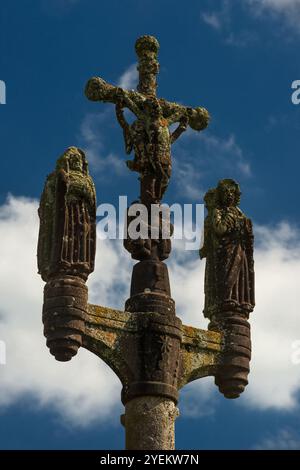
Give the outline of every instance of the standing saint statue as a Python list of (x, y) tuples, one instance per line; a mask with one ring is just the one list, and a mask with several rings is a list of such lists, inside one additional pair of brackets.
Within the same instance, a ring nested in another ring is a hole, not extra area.
[(57, 161), (56, 170), (48, 176), (41, 199), (39, 210), (40, 226), (38, 249), (38, 268), (43, 280), (47, 282), (53, 275), (59, 272), (82, 276), (85, 280), (94, 268), (96, 233), (95, 221), (96, 217), (96, 200), (94, 183), (89, 175), (87, 161), (83, 151), (75, 147), (69, 147)]
[(253, 310), (255, 302), (254, 297), (254, 272), (252, 223), (239, 208), (241, 191), (238, 184), (233, 179), (224, 179), (219, 182), (217, 187), (208, 191), (204, 198), (208, 214), (205, 220), (204, 229), (204, 243), (200, 251), (200, 258), (206, 258), (205, 279), (205, 297), (204, 314), (210, 321), (208, 328), (214, 331), (221, 331), (224, 335), (224, 341), (222, 363), (215, 375), (215, 382), (221, 392), (228, 398), (236, 398), (242, 393), (248, 382), (249, 365), (251, 357), (250, 325), (248, 321), (249, 315)]
[(58, 361), (68, 361), (75, 355), (82, 344), (82, 339), (88, 307), (88, 289), (85, 283), (89, 275), (94, 269), (96, 238), (96, 197), (94, 183), (88, 171), (88, 163), (84, 152), (76, 147), (69, 147), (57, 161), (55, 170), (47, 178), (41, 198), (38, 211), (40, 222), (37, 257), (39, 274), (46, 283), (44, 290), (43, 321), (45, 334), (50, 351)]
[(206, 258), (205, 287), (205, 304), (204, 313), (206, 317), (211, 318), (225, 310), (239, 310), (249, 314), (254, 308), (254, 276), (252, 223), (239, 208), (241, 191), (238, 184), (233, 179), (224, 179), (219, 182), (217, 188), (209, 190), (204, 197), (208, 213), (205, 221), (204, 234), (204, 244), (200, 251), (200, 258)]

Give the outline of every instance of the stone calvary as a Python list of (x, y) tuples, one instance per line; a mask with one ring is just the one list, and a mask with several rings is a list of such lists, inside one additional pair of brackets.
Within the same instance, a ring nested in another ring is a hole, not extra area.
[[(50, 352), (58, 361), (68, 361), (75, 355), (80, 347), (84, 347), (106, 362), (117, 375), (122, 385), (121, 399), (126, 410), (120, 419), (126, 430), (126, 449), (175, 449), (175, 420), (179, 413), (177, 406), (179, 391), (190, 382), (206, 376), (214, 376), (216, 385), (226, 398), (236, 398), (242, 393), (247, 383), (251, 350), (249, 316), (254, 307), (253, 235), (251, 222), (239, 208), (240, 186), (231, 179), (223, 179), (204, 196), (207, 212), (204, 230), (204, 243), (200, 250), (200, 258), (206, 258), (204, 315), (210, 320), (207, 331), (184, 325), (176, 314), (175, 303), (172, 297), (167, 266), (164, 262), (171, 254), (172, 223), (168, 222), (169, 237), (164, 237), (162, 227), (166, 222), (162, 216), (154, 223), (150, 217), (145, 221), (146, 237), (132, 238), (128, 232), (124, 240), (124, 247), (137, 262), (133, 268), (129, 297), (122, 312), (105, 306), (92, 305), (88, 301), (87, 277), (93, 272), (96, 246), (96, 194), (84, 151), (70, 146), (57, 161), (55, 171), (47, 177), (39, 208), (40, 226), (38, 246), (38, 269), (45, 283), (43, 313), (44, 332)], [(126, 162), (128, 169), (139, 173), (140, 189), (138, 201), (150, 210), (153, 205), (160, 207), (172, 173), (171, 146), (188, 127), (197, 132), (206, 129), (210, 116), (204, 107), (191, 108), (157, 97), (158, 42), (153, 36), (141, 36), (136, 43), (139, 78), (137, 90), (125, 90), (105, 82), (102, 78), (94, 77), (87, 82), (85, 94), (90, 101), (111, 103), (115, 106), (116, 118), (122, 129), (126, 153), (134, 156)], [(127, 107), (135, 117), (133, 123), (128, 124), (124, 111)], [(129, 222), (135, 217), (129, 214), (129, 206), (127, 216)], [(173, 123), (176, 128), (171, 132), (170, 127)], [(151, 236), (154, 228), (158, 236)]]

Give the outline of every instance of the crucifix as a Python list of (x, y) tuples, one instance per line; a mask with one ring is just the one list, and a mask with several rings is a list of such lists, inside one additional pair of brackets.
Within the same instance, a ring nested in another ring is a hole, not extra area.
[[(39, 208), (40, 226), (38, 249), (38, 270), (45, 282), (43, 313), (44, 332), (50, 352), (59, 361), (68, 361), (77, 354), (79, 348), (84, 347), (106, 362), (117, 375), (122, 385), (121, 399), (126, 410), (121, 419), (126, 435), (126, 449), (154, 450), (175, 448), (175, 420), (179, 413), (177, 406), (180, 389), (190, 382), (205, 376), (214, 376), (216, 385), (226, 398), (238, 398), (247, 384), (251, 352), (249, 316), (254, 307), (253, 235), (251, 222), (239, 208), (240, 194), (239, 184), (230, 179), (221, 180), (217, 186), (207, 192), (204, 198), (208, 212), (204, 228), (204, 244), (200, 250), (200, 258), (206, 258), (204, 315), (210, 320), (207, 331), (184, 325), (176, 314), (175, 303), (172, 299), (167, 266), (163, 261), (170, 256), (172, 227), (170, 220), (159, 211), (159, 217), (153, 221), (151, 210), (153, 206), (159, 209), (171, 175), (171, 144), (189, 127), (196, 131), (204, 130), (208, 123), (209, 113), (203, 108), (190, 108), (156, 97), (156, 78), (159, 67), (157, 56), (159, 46), (155, 37), (143, 36), (136, 41), (138, 60), (139, 83), (136, 91), (124, 90), (109, 84), (99, 77), (91, 78), (86, 85), (85, 94), (92, 101), (112, 102), (115, 106), (117, 119), (123, 131), (126, 153), (134, 152), (134, 159), (127, 161), (128, 168), (140, 174), (140, 194), (138, 202), (148, 209), (146, 218), (141, 223), (146, 229), (143, 236), (133, 237), (128, 227), (137, 219), (132, 210), (134, 203), (127, 210), (127, 230), (123, 246), (137, 262), (133, 268), (129, 298), (125, 302), (124, 311), (88, 303), (87, 277), (94, 269), (96, 242), (96, 194), (85, 153), (76, 147), (69, 147), (57, 161), (55, 171), (47, 177)], [(127, 123), (124, 112), (126, 107), (137, 117), (132, 124)], [(169, 126), (177, 123), (176, 129), (171, 133)]]
[[(136, 41), (135, 48), (138, 58), (139, 83), (136, 91), (123, 89), (106, 83), (102, 78), (94, 77), (89, 80), (86, 86), (85, 93), (88, 99), (94, 101), (110, 102), (115, 104), (117, 118), (123, 130), (125, 143), (126, 153), (134, 152), (134, 160), (127, 161), (127, 165), (131, 170), (140, 173), (141, 189), (140, 199), (142, 203), (148, 205), (159, 202), (167, 188), (171, 173), (171, 144), (186, 130), (188, 126), (196, 131), (201, 131), (207, 127), (209, 119), (209, 112), (204, 107), (191, 108), (156, 97), (157, 81), (157, 75), (159, 71), (159, 64), (157, 58), (159, 47), (157, 39), (151, 36), (142, 36)], [(137, 117), (132, 125), (127, 124), (123, 111), (126, 107)], [(178, 126), (171, 134), (169, 126), (178, 122)]]

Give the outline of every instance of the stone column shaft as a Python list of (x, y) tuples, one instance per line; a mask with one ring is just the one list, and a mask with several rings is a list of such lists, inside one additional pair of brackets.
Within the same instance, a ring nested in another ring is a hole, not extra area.
[(126, 450), (171, 450), (175, 449), (175, 421), (180, 412), (173, 401), (167, 398), (156, 396), (141, 396), (133, 399), (128, 402), (125, 407), (125, 411), (124, 422), (126, 434)]

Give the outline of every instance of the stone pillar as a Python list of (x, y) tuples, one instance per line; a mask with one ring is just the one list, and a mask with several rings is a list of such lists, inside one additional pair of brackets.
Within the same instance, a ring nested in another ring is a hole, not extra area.
[(123, 419), (123, 424), (125, 425), (126, 437), (126, 450), (171, 450), (175, 449), (175, 421), (180, 413), (173, 400), (164, 397), (154, 396), (141, 396), (133, 399), (126, 403), (125, 410), (125, 415)]

